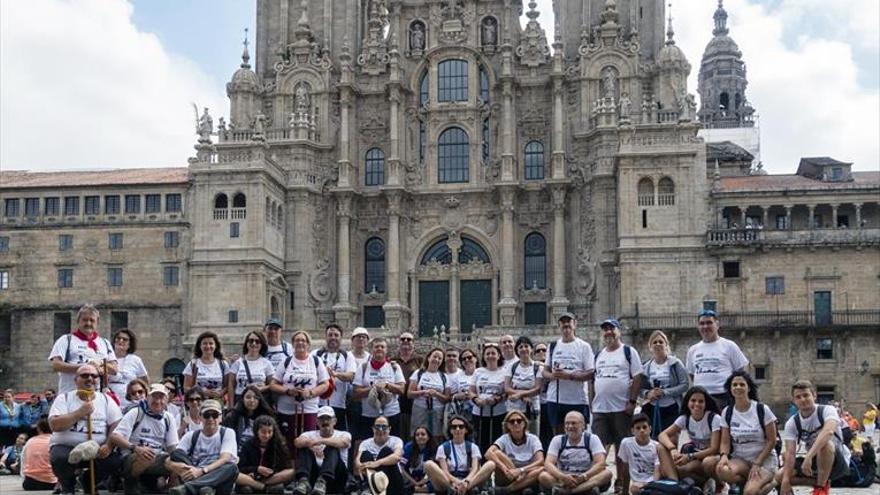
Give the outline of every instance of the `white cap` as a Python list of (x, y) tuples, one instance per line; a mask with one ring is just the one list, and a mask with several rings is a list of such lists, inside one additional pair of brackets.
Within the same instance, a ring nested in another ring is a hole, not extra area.
[(331, 417), (335, 418), (336, 417), (334, 409), (330, 406), (323, 406), (318, 409), (317, 413), (317, 417)]
[(362, 327), (356, 327), (353, 331), (351, 335), (353, 337), (361, 335), (366, 335), (369, 339), (369, 334), (366, 328)]
[(150, 386), (149, 393), (148, 395), (151, 395), (155, 393), (160, 393), (166, 396), (167, 398), (168, 392), (164, 385), (160, 383), (155, 383)]

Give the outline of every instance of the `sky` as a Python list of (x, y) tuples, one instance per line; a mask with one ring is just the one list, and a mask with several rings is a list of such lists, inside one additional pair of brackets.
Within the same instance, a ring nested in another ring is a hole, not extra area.
[[(215, 120), (229, 111), (224, 86), (239, 65), (245, 27), (254, 38), (255, 0), (0, 0), (0, 167), (4, 169), (53, 170), (185, 166), (196, 139), (192, 104), (210, 107)], [(879, 170), (880, 158), (880, 1), (868, 0), (726, 0), (731, 36), (737, 41), (747, 65), (749, 84), (747, 95), (760, 116), (762, 159), (769, 173), (794, 173), (800, 157), (826, 155), (854, 163), (855, 170)], [(672, 0), (672, 13), (677, 42), (693, 65), (688, 89), (695, 94), (701, 53), (712, 36), (714, 0)], [(553, 22), (552, 0), (539, 0), (539, 20), (552, 41)]]

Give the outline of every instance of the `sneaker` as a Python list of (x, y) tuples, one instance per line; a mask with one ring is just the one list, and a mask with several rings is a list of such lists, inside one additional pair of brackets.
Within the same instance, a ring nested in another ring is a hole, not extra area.
[(739, 484), (730, 484), (729, 490), (728, 491), (728, 495), (742, 495), (743, 491), (743, 486)]
[(310, 487), (309, 482), (307, 478), (301, 478), (295, 482), (294, 487), (292, 493), (295, 495), (308, 495), (310, 491)]
[(326, 485), (326, 481), (323, 477), (318, 477), (311, 491), (311, 495), (326, 495), (327, 488)]
[(827, 483), (823, 486), (816, 486), (813, 488), (812, 495), (829, 495), (830, 493), (830, 482), (825, 482)]
[(208, 486), (204, 486), (199, 489), (199, 495), (215, 495), (215, 489), (212, 487)]
[(703, 493), (708, 495), (712, 495), (716, 494), (716, 483), (713, 478), (709, 478), (703, 485)]
[(68, 457), (68, 462), (73, 465), (77, 465), (82, 462), (92, 460), (96, 458), (100, 447), (98, 443), (93, 440), (90, 440), (79, 444), (72, 449)]

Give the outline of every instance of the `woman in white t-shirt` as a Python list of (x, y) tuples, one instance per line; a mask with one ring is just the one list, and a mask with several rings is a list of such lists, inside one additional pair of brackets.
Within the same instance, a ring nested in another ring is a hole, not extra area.
[(147, 371), (141, 358), (135, 354), (137, 347), (137, 338), (134, 332), (128, 329), (119, 329), (113, 337), (114, 352), (117, 360), (117, 373), (108, 377), (110, 389), (120, 401), (120, 405), (123, 409), (131, 404), (126, 398), (126, 387), (132, 380), (141, 379), (146, 383), (150, 383)]
[(529, 420), (524, 412), (517, 410), (512, 410), (507, 413), (504, 419), (505, 434), (498, 438), (487, 451), (486, 458), (494, 462), (496, 467), (495, 478), (496, 486), (504, 487), (506, 492), (519, 492), (528, 488), (538, 489), (538, 478), (544, 467), (544, 454), (542, 444), (537, 436), (528, 432)]
[(473, 490), (475, 494), (480, 484), (489, 479), (495, 468), (495, 463), (489, 459), (480, 467), (481, 452), (478, 446), (469, 439), (471, 431), (470, 425), (463, 417), (455, 416), (450, 419), (447, 434), (449, 439), (438, 447), (434, 460), (425, 462), (425, 471), (430, 479), (435, 492), (452, 492), (463, 495)]
[[(777, 437), (776, 418), (770, 408), (759, 402), (756, 384), (746, 371), (735, 371), (725, 383), (725, 389), (734, 401), (722, 410), (720, 457), (716, 470), (720, 479), (728, 483), (740, 485), (745, 484), (744, 493), (767, 493), (773, 482), (773, 478), (778, 466), (778, 459), (774, 449)], [(762, 413), (757, 412), (759, 407), (763, 409)]]
[(419, 427), (426, 427), (438, 441), (442, 439), (444, 409), (450, 398), (450, 388), (444, 367), (444, 351), (439, 348), (434, 348), (427, 353), (420, 369), (414, 371), (409, 380), (408, 397), (413, 398), (410, 431), (414, 431)]
[[(658, 436), (658, 452), (661, 468), (664, 478), (679, 479), (690, 477), (701, 484), (711, 478), (718, 480), (715, 471), (718, 460), (718, 452), (720, 444), (721, 416), (717, 406), (712, 397), (703, 387), (695, 386), (689, 389), (684, 396), (681, 414), (675, 421)], [(679, 448), (679, 438), (684, 430), (690, 440)]]
[(689, 378), (684, 364), (677, 358), (669, 354), (669, 341), (664, 332), (657, 330), (650, 335), (648, 342), (652, 357), (643, 364), (643, 378), (641, 382), (641, 395), (646, 401), (641, 412), (647, 415), (651, 421), (652, 438), (656, 439), (660, 433), (671, 425), (679, 415), (683, 396), (689, 387)]
[(483, 345), (482, 356), (482, 367), (475, 371), (471, 385), (474, 405), (472, 411), (476, 428), (478, 445), (482, 451), (486, 451), (494, 439), (501, 434), (504, 416), (507, 411), (505, 399), (504, 386), (507, 373), (503, 365), (504, 361), (498, 345), (494, 343), (487, 343)]
[(193, 350), (194, 359), (189, 362), (183, 371), (184, 379), (184, 391), (198, 385), (201, 389), (206, 398), (214, 398), (223, 402), (225, 376), (228, 366), (224, 359), (218, 335), (212, 332), (203, 332), (197, 338)]
[(529, 420), (530, 431), (537, 434), (537, 421), (540, 411), (539, 395), (543, 385), (542, 370), (542, 364), (532, 360), (533, 343), (529, 337), (521, 336), (516, 340), (515, 349), (519, 359), (508, 366), (509, 372), (505, 380), (505, 391), (507, 395), (507, 410), (513, 410), (522, 411)]
[(228, 402), (227, 406), (231, 407), (238, 402), (247, 387), (253, 386), (263, 394), (268, 393), (268, 384), (276, 369), (269, 360), (265, 357), (268, 351), (268, 343), (266, 338), (260, 331), (253, 331), (246, 334), (242, 347), (242, 356), (231, 364), (228, 369), (226, 382)]

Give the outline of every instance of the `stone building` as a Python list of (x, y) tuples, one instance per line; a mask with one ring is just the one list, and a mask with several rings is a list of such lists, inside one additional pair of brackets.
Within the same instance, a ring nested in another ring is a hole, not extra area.
[[(48, 325), (64, 330), (59, 314), (88, 299), (106, 308), (102, 328), (120, 325), (123, 311), (141, 338), (151, 374), (174, 372), (187, 358), (196, 335), (209, 329), (237, 348), (246, 330), (258, 328), (269, 315), (283, 318), (288, 328), (321, 329), (328, 321), (396, 331), (412, 327), (425, 338), (487, 338), (507, 332), (549, 337), (560, 312), (575, 311), (594, 344), (599, 338), (588, 323), (618, 314), (639, 346), (653, 328), (668, 329), (679, 355), (696, 337), (694, 312), (709, 304), (724, 313), (723, 327), (742, 342), (779, 404), (786, 396), (784, 377), (809, 372), (839, 397), (863, 400), (880, 395), (880, 352), (874, 335), (880, 322), (878, 173), (849, 173), (850, 165), (827, 159), (804, 159), (796, 175), (761, 176), (748, 149), (732, 140), (709, 144), (700, 136), (696, 100), (685, 87), (691, 65), (676, 43), (661, 0), (555, 2), (556, 38), (548, 41), (535, 3), (516, 0), (385, 1), (258, 1), (254, 67), (246, 43), (240, 66), (227, 86), (231, 113), (214, 121), (206, 108), (200, 119), (196, 152), (185, 169), (119, 171), (78, 180), (68, 174), (2, 173), (0, 195), (5, 207), (0, 236), (0, 357), (6, 363), (0, 382), (30, 387), (47, 383)], [(711, 128), (730, 117), (709, 112), (708, 100), (726, 93), (739, 108), (736, 124), (747, 127), (751, 114), (744, 95), (746, 80), (720, 76), (742, 56), (731, 49), (703, 59), (700, 118)], [(105, 202), (151, 195), (179, 195), (179, 211), (109, 214)], [(100, 194), (100, 212), (50, 216), (48, 197)], [(56, 236), (70, 231), (78, 240), (70, 257), (55, 250)], [(124, 290), (103, 282), (103, 267), (124, 269)], [(121, 229), (127, 233), (123, 250), (105, 249), (101, 240)], [(179, 247), (170, 251), (159, 244), (169, 231), (179, 231)], [(61, 289), (61, 269), (74, 268), (74, 287)], [(169, 267), (177, 267), (177, 285), (163, 278)], [(724, 22), (716, 16), (716, 37), (727, 37)], [(23, 359), (23, 352), (35, 348), (38, 360)], [(127, 238), (137, 239), (138, 251), (129, 250)], [(520, 8), (529, 20), (521, 28)]]

